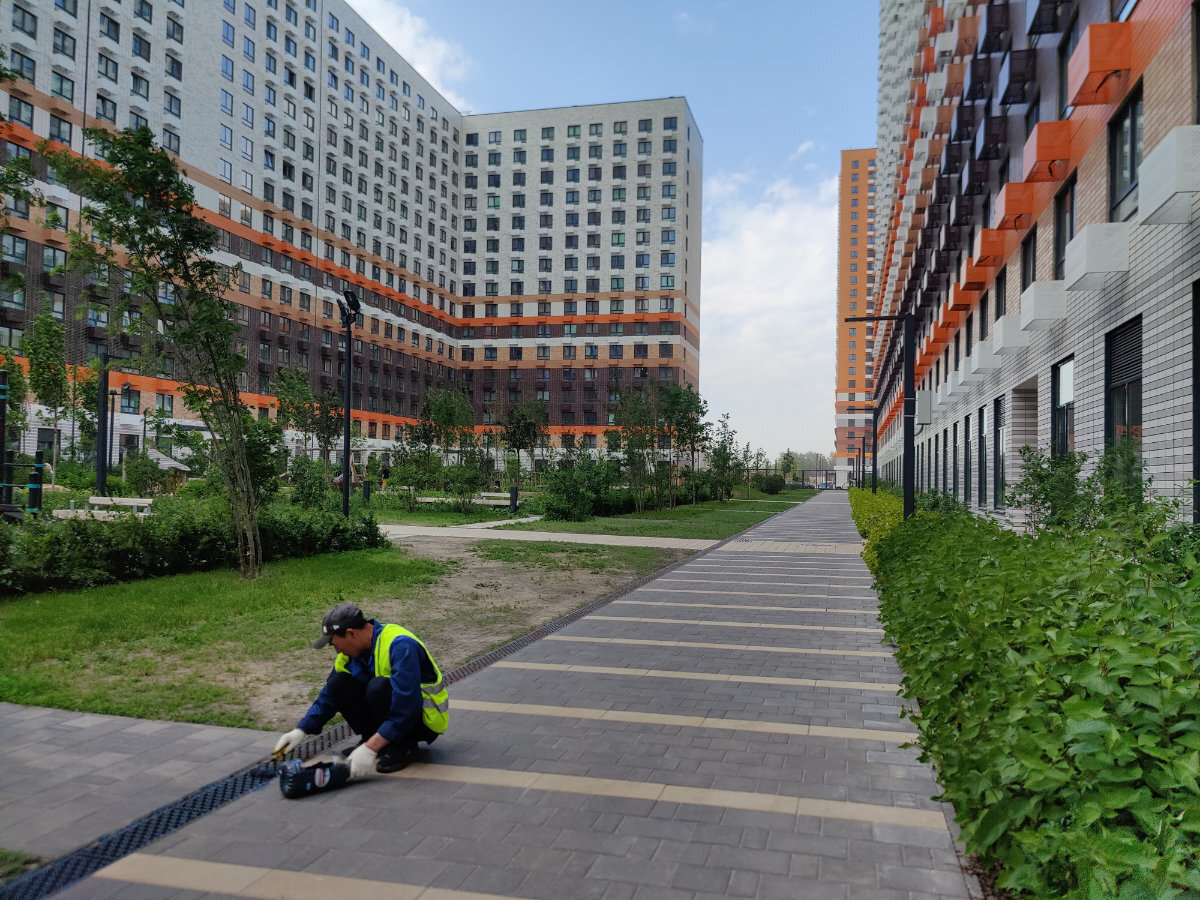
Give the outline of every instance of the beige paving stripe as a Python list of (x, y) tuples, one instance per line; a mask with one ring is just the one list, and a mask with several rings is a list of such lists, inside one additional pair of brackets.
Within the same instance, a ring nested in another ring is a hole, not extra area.
[(654, 669), (643, 669), (567, 664), (525, 662), (503, 660), (492, 663), (492, 667), (588, 674), (597, 674), (636, 677), (655, 677), (705, 681), (839, 689), (884, 692), (894, 694), (900, 690), (900, 685), (890, 683), (849, 681), (710, 673)]
[(882, 635), (884, 630), (878, 628), (845, 626), (830, 626), (791, 624), (781, 624), (729, 621), (679, 619), (625, 616), (609, 616), (592, 614), (587, 617), (588, 621), (605, 621), (661, 624), (698, 625), (731, 628), (741, 628), (858, 633)]
[(579, 720), (700, 728), (761, 733), (839, 738), (843, 739), (903, 743), (916, 739), (917, 733), (879, 729), (872, 729), (754, 720), (744, 720), (675, 714), (654, 713), (625, 710), (609, 710), (577, 707), (455, 699), (452, 704), (455, 709), (505, 714), (526, 715)]
[(609, 643), (640, 646), (685, 647), (707, 649), (722, 649), (757, 652), (770, 652), (795, 654), (864, 657), (891, 658), (892, 654), (886, 651), (865, 651), (783, 647), (701, 642), (648, 640), (643, 639), (572, 636), (556, 634), (546, 636), (543, 640), (596, 643)]
[[(610, 605), (643, 605), (678, 608), (702, 608), (799, 613), (823, 613), (876, 616), (875, 610), (865, 610), (810, 607), (795, 607), (741, 604), (725, 604), (694, 602), (657, 601), (643, 600), (615, 600)], [(711, 593), (696, 591), (692, 593)]]
[[(710, 589), (673, 589), (653, 587), (649, 585), (636, 589), (640, 592), (655, 592), (711, 595), (715, 593), (732, 596), (761, 596), (781, 598), (810, 598), (877, 601), (877, 597), (862, 595), (847, 595), (834, 598), (825, 593), (764, 592), (742, 591), (721, 591), (717, 592)], [(860, 611), (871, 614), (876, 614), (872, 611)], [(841, 610), (847, 612), (854, 612), (851, 610)]]
[(410, 766), (388, 777), (498, 786), (534, 790), (616, 797), (785, 814), (913, 827), (942, 831), (949, 829), (944, 814), (937, 810), (923, 810), (868, 804), (739, 791), (686, 787), (650, 782), (635, 782), (610, 779), (448, 765), (421, 764)]
[(864, 546), (860, 543), (831, 543), (819, 544), (796, 542), (776, 542), (763, 540), (743, 543), (731, 543), (724, 546), (720, 552), (767, 553), (812, 554), (860, 556)]
[[(793, 587), (798, 586), (793, 582), (752, 581), (721, 579), (687, 578), (664, 576), (657, 580), (682, 583), (730, 584), (735, 584), (769, 586), (786, 586)], [(813, 580), (806, 576), (801, 580)], [(857, 585), (844, 585), (850, 587)], [(870, 581), (873, 579), (865, 579)]]
[(509, 900), (503, 895), (444, 889), (411, 884), (379, 881), (351, 877), (326, 875), (140, 853), (133, 853), (95, 873), (94, 877), (116, 881), (182, 890), (196, 890), (264, 900), (326, 900), (331, 897), (352, 896), (357, 900)]

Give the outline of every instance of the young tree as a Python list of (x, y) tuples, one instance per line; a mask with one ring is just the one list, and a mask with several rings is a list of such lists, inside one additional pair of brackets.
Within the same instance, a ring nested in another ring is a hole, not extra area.
[(96, 363), (88, 366), (74, 365), (68, 367), (68, 376), (66, 414), (71, 422), (71, 436), (68, 446), (68, 455), (76, 460), (80, 453), (89, 454), (94, 449), (97, 436), (97, 424), (94, 406), (97, 394), (99, 373)]
[(653, 397), (637, 390), (623, 392), (617, 407), (616, 418), (619, 428), (620, 448), (623, 454), (628, 483), (637, 513), (644, 512), (647, 500), (647, 493), (654, 483), (659, 425), (657, 410)]
[[(685, 453), (689, 454), (692, 471), (696, 469), (698, 455), (706, 441), (710, 426), (703, 421), (708, 411), (707, 404), (690, 383), (686, 385), (671, 384), (662, 390), (660, 396), (664, 429), (670, 440), (671, 454), (671, 470), (670, 487), (671, 507), (675, 506), (675, 492), (676, 472)], [(697, 499), (693, 493), (693, 504)], [(693, 479), (693, 492), (696, 483)]]
[(59, 422), (69, 403), (69, 384), (65, 352), (65, 332), (62, 324), (48, 312), (42, 312), (34, 320), (23, 342), (23, 348), (30, 364), (29, 384), (39, 403), (50, 411), (53, 432), (51, 478), (51, 485), (56, 484), (60, 442), (58, 434)]
[(795, 469), (796, 456), (789, 448), (781, 455), (779, 462), (779, 469), (785, 480), (790, 480), (789, 476)]
[(73, 268), (102, 273), (124, 269), (129, 298), (121, 306), (142, 309), (145, 320), (154, 315), (175, 356), (175, 373), (188, 408), (199, 415), (212, 438), (212, 460), (227, 491), (243, 576), (256, 577), (262, 569), (262, 549), (258, 525), (258, 493), (247, 455), (247, 433), (251, 419), (240, 398), (239, 379), (247, 363), (236, 342), (240, 331), (233, 305), (224, 295), (235, 273), (211, 259), (217, 233), (196, 215), (194, 191), (170, 155), (157, 146), (149, 128), (119, 132), (85, 129), (85, 136), (96, 152), (95, 160), (45, 142), (40, 148), (61, 181), (85, 199), (78, 229), (71, 234), (70, 260)]
[(738, 451), (736, 439), (737, 431), (730, 425), (728, 413), (723, 413), (720, 417), (714, 432), (709, 455), (709, 469), (712, 475), (714, 489), (719, 500), (726, 501), (732, 496), (733, 486), (737, 478), (737, 459)]
[(526, 400), (509, 405), (502, 411), (499, 430), (501, 439), (516, 455), (518, 464), (516, 484), (519, 490), (520, 455), (522, 451), (528, 452), (530, 459), (530, 471), (534, 468), (533, 450), (537, 448), (548, 433), (548, 414), (544, 404), (535, 400)]
[(422, 410), (422, 419), (428, 423), (430, 435), (444, 457), (448, 452), (456, 449), (465, 450), (470, 443), (469, 438), (473, 433), (474, 414), (471, 402), (465, 392), (459, 389), (434, 388), (426, 395)]

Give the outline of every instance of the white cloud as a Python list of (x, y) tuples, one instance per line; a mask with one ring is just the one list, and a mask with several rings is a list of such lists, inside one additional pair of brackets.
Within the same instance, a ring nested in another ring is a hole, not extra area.
[(454, 89), (453, 85), (464, 80), (475, 63), (461, 46), (434, 33), (428, 21), (393, 0), (353, 0), (353, 9), (386, 40), (425, 78), (460, 111), (469, 111), (470, 103)]
[(806, 140), (799, 144), (794, 152), (788, 157), (788, 161), (792, 162), (796, 160), (802, 155), (815, 147), (815, 143), (811, 140)]
[(834, 420), (837, 214), (835, 179), (801, 185), (785, 179), (757, 188), (746, 177), (735, 175), (716, 175), (707, 181), (703, 253), (700, 390), (708, 401), (712, 418), (728, 411), (741, 439), (776, 455), (786, 448), (832, 453)]
[(715, 30), (715, 24), (708, 20), (696, 18), (687, 12), (682, 11), (673, 15), (673, 20), (676, 30), (682, 34), (712, 34)]

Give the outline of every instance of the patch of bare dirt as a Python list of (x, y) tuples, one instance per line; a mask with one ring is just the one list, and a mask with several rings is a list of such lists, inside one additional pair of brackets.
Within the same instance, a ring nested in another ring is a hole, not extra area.
[[(614, 591), (633, 581), (640, 574), (620, 566), (597, 572), (584, 568), (552, 570), (481, 558), (470, 551), (472, 541), (416, 536), (397, 546), (414, 555), (448, 562), (450, 570), (418, 597), (377, 602), (363, 610), (369, 616), (403, 625), (422, 638), (445, 672)], [(291, 727), (304, 713), (329, 670), (333, 653), (300, 652), (262, 661), (245, 660), (237, 675), (238, 688), (244, 690), (252, 715), (263, 724), (276, 729)], [(688, 550), (664, 551), (663, 566), (689, 555)]]

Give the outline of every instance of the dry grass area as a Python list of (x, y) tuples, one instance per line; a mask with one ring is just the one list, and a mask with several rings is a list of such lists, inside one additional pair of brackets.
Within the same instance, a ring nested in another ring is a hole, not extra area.
[[(366, 615), (405, 626), (422, 638), (446, 671), (615, 591), (648, 574), (690, 555), (689, 551), (565, 544), (486, 541), (477, 544), (439, 537), (408, 538), (398, 548), (414, 556), (439, 561), (447, 570), (435, 583), (402, 599), (379, 599), (363, 605)], [(304, 712), (329, 669), (333, 651), (294, 650), (271, 660), (240, 664), (236, 674), (239, 689), (245, 693), (253, 719), (260, 725), (275, 728), (290, 727)]]

